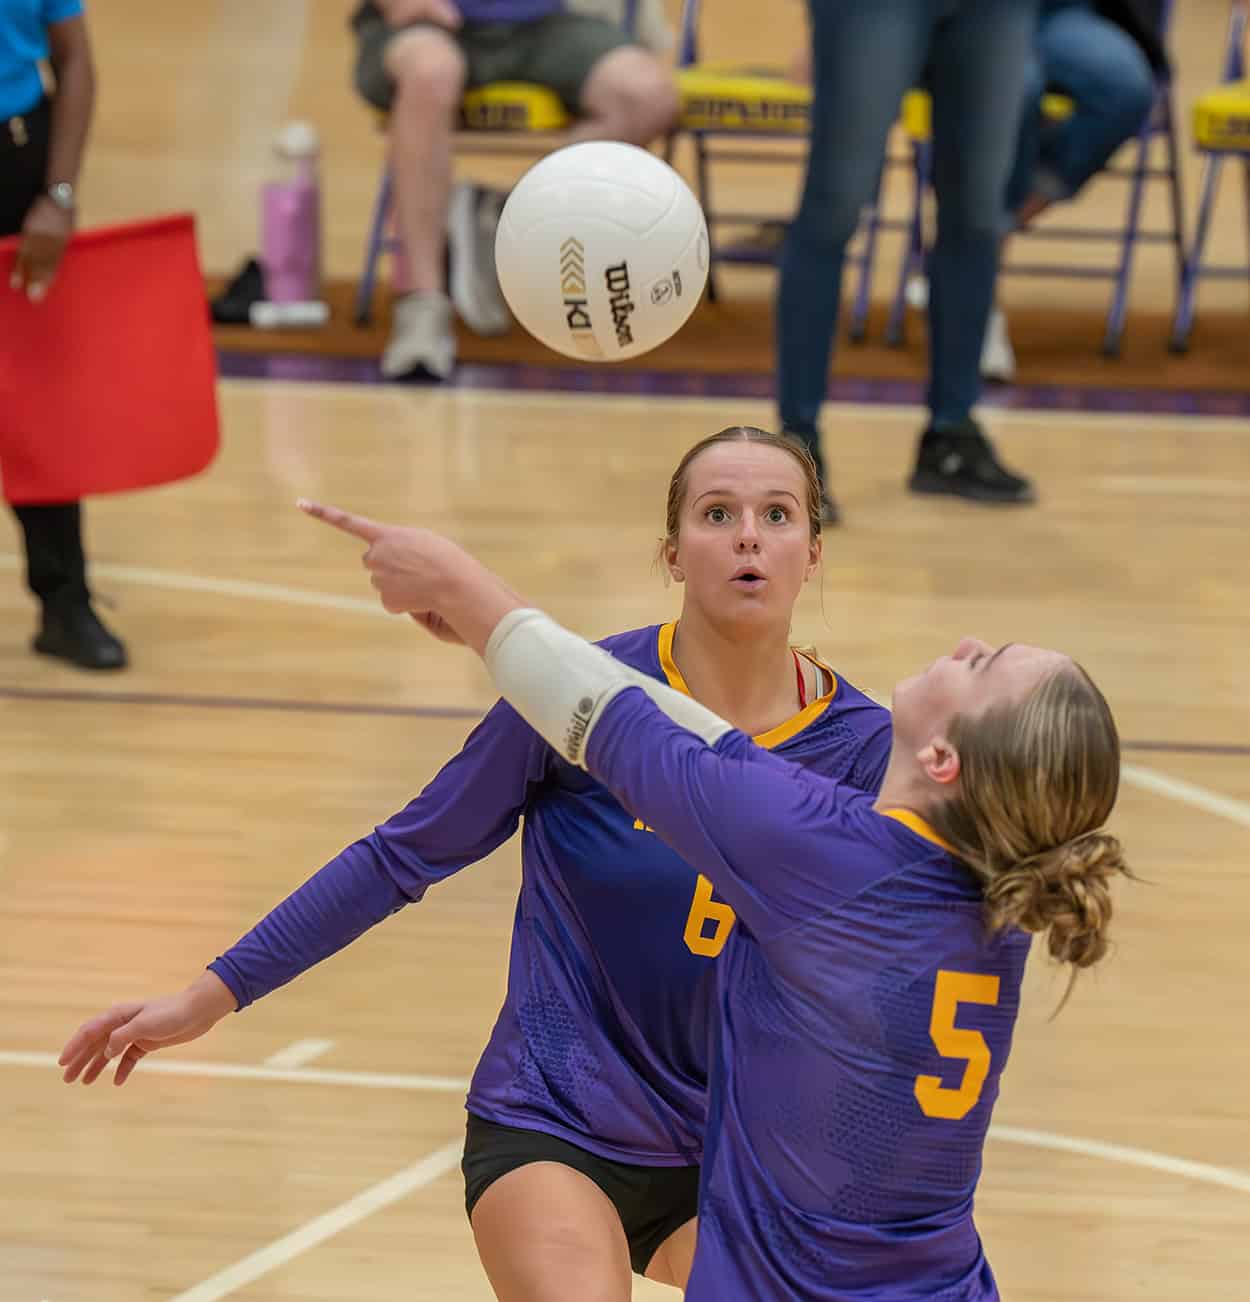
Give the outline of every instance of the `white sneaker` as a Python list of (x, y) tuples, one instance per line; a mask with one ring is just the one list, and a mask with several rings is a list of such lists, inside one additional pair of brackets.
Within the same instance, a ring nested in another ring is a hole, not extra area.
[(469, 184), (460, 184), (453, 191), (448, 213), (448, 238), (450, 261), (449, 285), (451, 298), (460, 317), (472, 332), (484, 336), (501, 335), (510, 331), (511, 319), (498, 282), (494, 252), (495, 237), (504, 196)]
[(1014, 380), (1016, 372), (1016, 359), (1009, 335), (1005, 315), (999, 308), (993, 307), (988, 321), (984, 339), (980, 364), (981, 377), (987, 380), (1003, 383), (1008, 383)]
[(907, 305), (916, 310), (923, 310), (927, 308), (929, 297), (929, 287), (927, 278), (922, 275), (914, 275), (908, 279), (904, 292), (904, 298)]
[(456, 344), (452, 324), (452, 304), (443, 293), (410, 293), (398, 299), (394, 306), (391, 336), (380, 362), (381, 373), (388, 379), (419, 377), (441, 380), (448, 378), (456, 363)]

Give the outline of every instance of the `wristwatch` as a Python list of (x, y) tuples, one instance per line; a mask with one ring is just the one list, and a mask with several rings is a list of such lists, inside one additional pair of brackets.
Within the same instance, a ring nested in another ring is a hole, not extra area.
[(45, 193), (59, 208), (66, 212), (73, 212), (76, 206), (75, 191), (73, 185), (68, 182), (63, 181), (50, 184)]

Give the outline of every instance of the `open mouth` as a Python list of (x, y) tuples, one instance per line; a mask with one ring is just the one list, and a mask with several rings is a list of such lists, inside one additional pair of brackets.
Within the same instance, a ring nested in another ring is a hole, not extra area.
[(768, 580), (758, 571), (747, 566), (736, 573), (732, 578), (731, 582), (736, 586), (747, 588), (762, 587)]

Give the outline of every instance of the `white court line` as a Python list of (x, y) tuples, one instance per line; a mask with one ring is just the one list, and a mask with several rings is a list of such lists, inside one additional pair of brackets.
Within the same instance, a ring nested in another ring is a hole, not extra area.
[(303, 1067), (317, 1057), (321, 1056), (333, 1047), (335, 1041), (327, 1039), (300, 1039), (264, 1058), (264, 1065), (268, 1067), (287, 1069), (294, 1069)]
[[(378, 601), (268, 583), (218, 578), (115, 564), (92, 562), (92, 573), (100, 577), (147, 586), (181, 591), (204, 592), (232, 597), (279, 602), (309, 607), (347, 611), (391, 618)], [(25, 564), (15, 553), (0, 554), (0, 569), (16, 571)]]
[(1232, 1189), (1250, 1195), (1250, 1174), (1184, 1159), (1180, 1159), (1137, 1148), (1006, 1126), (990, 1125), (989, 1138), (999, 1141), (1099, 1158), (1118, 1163), (1142, 1167)]
[[(468, 1091), (468, 1079), (434, 1076), (313, 1069), (296, 1069), (174, 1059), (154, 1059), (150, 1054), (136, 1070), (142, 1074), (154, 1073), (177, 1076), (270, 1081), (289, 1083), (354, 1087), (358, 1088), (460, 1093)], [(17, 1051), (0, 1051), (0, 1066), (51, 1068), (57, 1067), (56, 1055), (48, 1053)]]
[[(1173, 1174), (1250, 1194), (1250, 1174), (1142, 1149), (997, 1124), (990, 1126), (989, 1136), (999, 1141), (1083, 1155)], [(148, 1056), (137, 1070), (144, 1074), (155, 1072), (176, 1075), (238, 1078), (383, 1089), (461, 1092), (467, 1089), (468, 1081), (426, 1076), (358, 1072), (354, 1073), (307, 1070), (281, 1070), (185, 1060), (165, 1061)], [(57, 1065), (53, 1054), (18, 1051), (0, 1051), (0, 1065), (51, 1069)]]
[(371, 1215), (435, 1181), (458, 1165), (463, 1151), (463, 1140), (457, 1139), (286, 1235), (274, 1241), (188, 1290), (178, 1294), (170, 1302), (216, 1302)]
[(1121, 778), (1131, 785), (1223, 817), (1250, 828), (1250, 803), (1212, 792), (1198, 786), (1137, 765), (1122, 765)]

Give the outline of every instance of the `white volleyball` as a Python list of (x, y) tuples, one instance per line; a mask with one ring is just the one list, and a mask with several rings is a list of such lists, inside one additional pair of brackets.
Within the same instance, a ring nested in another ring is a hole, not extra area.
[(707, 226), (702, 209), (688, 185), (667, 163), (642, 148), (618, 142), (584, 142), (560, 149), (540, 160), (520, 179), (505, 203), (497, 230), (495, 256), (500, 287), (515, 317), (527, 331), (556, 352), (586, 361), (611, 362), (641, 355), (670, 338), (690, 317), (706, 285), (709, 257)]

